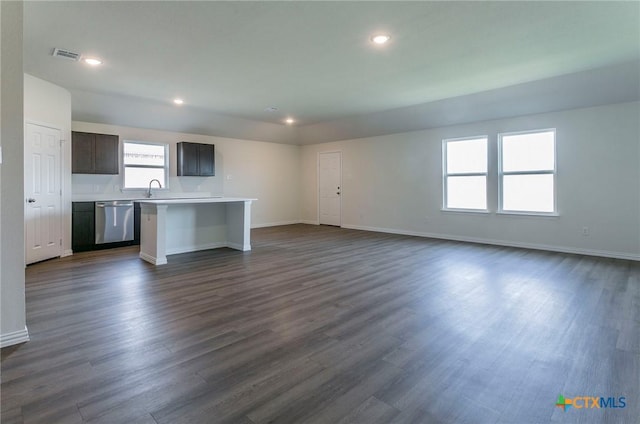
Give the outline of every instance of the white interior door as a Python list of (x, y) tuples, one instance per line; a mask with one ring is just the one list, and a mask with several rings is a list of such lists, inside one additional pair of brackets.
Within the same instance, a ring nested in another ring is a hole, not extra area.
[(341, 226), (341, 194), (342, 190), (341, 179), (341, 152), (319, 153), (319, 224)]
[(60, 130), (33, 124), (27, 124), (25, 146), (25, 207), (25, 255), (27, 264), (33, 263), (61, 255), (61, 138)]

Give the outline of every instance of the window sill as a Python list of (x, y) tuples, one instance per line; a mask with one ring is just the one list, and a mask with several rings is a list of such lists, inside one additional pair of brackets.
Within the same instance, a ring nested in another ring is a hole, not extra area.
[(530, 212), (508, 211), (498, 211), (497, 210), (496, 215), (510, 215), (521, 216), (544, 217), (550, 217), (552, 218), (561, 216), (556, 212), (549, 213), (537, 212)]
[(488, 210), (465, 209), (463, 209), (441, 208), (442, 213), (443, 212), (464, 213), (487, 215), (491, 212)]

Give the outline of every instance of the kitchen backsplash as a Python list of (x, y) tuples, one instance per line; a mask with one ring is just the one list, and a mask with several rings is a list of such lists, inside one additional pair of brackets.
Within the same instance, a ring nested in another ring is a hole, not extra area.
[[(122, 179), (120, 175), (102, 175), (72, 174), (72, 199), (114, 199), (137, 198), (143, 197), (147, 189), (139, 190), (121, 190), (122, 184)], [(161, 190), (154, 184), (153, 191), (155, 197), (195, 197), (218, 196), (224, 195), (222, 178), (216, 177), (170, 177), (168, 187)]]

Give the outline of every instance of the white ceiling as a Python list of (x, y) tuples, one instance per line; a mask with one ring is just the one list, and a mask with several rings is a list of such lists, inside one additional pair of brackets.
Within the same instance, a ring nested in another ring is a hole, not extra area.
[[(438, 105), (464, 104), (464, 99), (473, 99), (481, 105), (504, 97), (521, 104), (504, 104), (490, 116), (475, 116), (477, 109), (455, 120), (426, 119), (431, 126), (513, 115), (514, 107), (526, 113), (640, 99), (637, 70), (640, 62), (640, 3), (636, 2), (311, 2), (303, 1), (267, 2), (136, 2), (24, 2), (24, 71), (67, 88), (72, 92), (73, 119), (279, 142), (306, 143), (387, 133), (393, 128), (418, 129), (420, 119), (410, 122), (397, 111), (420, 111), (437, 115)], [(105, 60), (99, 69), (50, 56), (54, 46)], [(564, 104), (540, 105), (539, 93), (552, 94), (567, 85), (574, 89), (563, 93)], [(391, 33), (392, 41), (384, 47), (373, 46), (368, 37), (377, 32)], [(596, 95), (583, 95), (595, 82), (610, 86), (610, 90), (598, 88)], [(288, 115), (298, 120), (295, 128), (283, 126), (282, 121)], [(175, 96), (185, 98), (185, 106), (177, 107), (170, 103)], [(270, 105), (278, 108), (278, 112), (265, 112)], [(529, 101), (532, 107), (522, 107), (522, 101)]]

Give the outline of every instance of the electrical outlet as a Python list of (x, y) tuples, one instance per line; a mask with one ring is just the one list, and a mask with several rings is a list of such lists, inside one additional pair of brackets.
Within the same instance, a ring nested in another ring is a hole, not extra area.
[(582, 235), (585, 236), (585, 237), (590, 235), (590, 231), (589, 227), (584, 226), (582, 229)]

